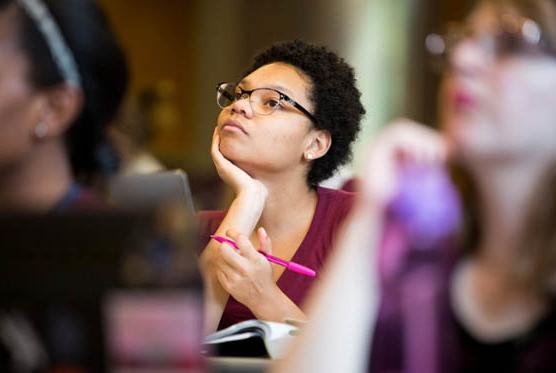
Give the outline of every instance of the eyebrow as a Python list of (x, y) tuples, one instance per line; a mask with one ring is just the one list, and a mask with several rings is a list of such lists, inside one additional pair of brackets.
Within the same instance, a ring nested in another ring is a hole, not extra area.
[[(292, 91), (285, 87), (280, 85), (270, 84), (271, 85), (267, 85), (257, 88), (269, 88), (277, 90), (284, 93), (289, 96), (291, 97), (294, 93)], [(243, 79), (238, 83), (238, 87), (240, 85), (245, 85), (249, 86), (251, 82), (247, 79)]]

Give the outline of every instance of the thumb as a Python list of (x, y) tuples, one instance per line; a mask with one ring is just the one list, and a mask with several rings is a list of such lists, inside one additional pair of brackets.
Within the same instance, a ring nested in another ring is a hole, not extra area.
[(272, 254), (272, 244), (271, 240), (266, 231), (263, 227), (260, 227), (257, 231), (258, 238), (260, 246), (259, 250), (260, 250), (267, 254)]

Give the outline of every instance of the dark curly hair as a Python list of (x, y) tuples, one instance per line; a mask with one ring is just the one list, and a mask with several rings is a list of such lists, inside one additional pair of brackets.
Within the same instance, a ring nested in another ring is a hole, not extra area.
[(360, 129), (360, 122), (365, 112), (360, 100), (361, 92), (357, 89), (353, 68), (342, 58), (324, 47), (312, 45), (298, 40), (277, 43), (255, 56), (253, 64), (243, 73), (244, 77), (261, 67), (276, 62), (282, 62), (293, 66), (301, 71), (310, 78), (312, 85), (309, 97), (313, 104), (314, 110), (313, 116), (316, 118), (315, 127), (329, 132), (332, 139), (332, 144), (327, 154), (313, 162), (307, 176), (308, 183), (313, 186), (331, 176), (338, 167), (348, 162), (351, 158), (351, 147)]

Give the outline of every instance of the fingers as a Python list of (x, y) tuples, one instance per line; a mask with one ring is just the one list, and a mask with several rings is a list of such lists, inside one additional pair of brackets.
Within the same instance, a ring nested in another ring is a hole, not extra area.
[(271, 240), (266, 231), (263, 227), (261, 227), (257, 230), (257, 234), (260, 246), (259, 250), (262, 251), (267, 254), (272, 254), (272, 244)]
[(236, 272), (220, 270), (216, 272), (217, 279), (224, 289), (226, 291), (229, 293), (234, 290), (233, 289), (233, 284), (237, 281), (239, 276)]
[[(262, 189), (262, 183), (256, 181), (246, 172), (230, 160), (221, 152), (220, 147), (221, 139), (217, 129), (215, 128), (213, 135), (213, 140), (211, 146), (211, 156), (217, 172), (221, 179), (230, 186), (236, 195), (243, 191), (247, 191), (255, 189), (257, 190)], [(263, 192), (266, 199), (266, 194), (264, 190)]]
[(406, 119), (400, 119), (390, 124), (390, 128), (385, 129), (385, 135), (383, 141), (387, 143), (392, 149), (396, 158), (403, 161), (423, 165), (432, 165), (445, 162), (447, 157), (448, 151), (446, 141), (437, 131), (425, 126)]
[(231, 229), (226, 232), (227, 236), (234, 240), (239, 248), (238, 251), (239, 254), (249, 260), (255, 259), (259, 259), (260, 254), (253, 246), (249, 240), (246, 236), (234, 230)]
[(211, 151), (212, 151), (216, 148), (217, 150), (220, 141), (218, 131), (218, 127), (215, 126), (213, 131), (211, 147)]
[(220, 137), (218, 133), (218, 129), (216, 126), (213, 133), (213, 136), (211, 146), (211, 155), (216, 166), (217, 166), (217, 170), (221, 166), (225, 159), (221, 152), (219, 148), (220, 144)]
[[(217, 261), (216, 274), (218, 280), (225, 290), (233, 296), (238, 296), (241, 298), (240, 294), (250, 293), (245, 291), (260, 281), (260, 278), (267, 276), (272, 280), (272, 271), (265, 257), (256, 250), (246, 236), (233, 230), (227, 230), (226, 235), (235, 241), (238, 249), (233, 248), (230, 244), (226, 243), (221, 244), (219, 248), (220, 260)], [(270, 248), (268, 236), (264, 230), (258, 232), (265, 243), (266, 247)]]
[(218, 269), (227, 273), (236, 272), (242, 274), (246, 274), (246, 259), (241, 256), (239, 252), (234, 249), (231, 245), (227, 243), (220, 244), (219, 250), (220, 258), (223, 260), (219, 260), (217, 265)]
[(437, 131), (407, 119), (399, 119), (386, 126), (376, 138), (368, 149), (366, 160), (365, 171), (362, 185), (363, 197), (367, 200), (379, 206), (385, 206), (396, 195), (398, 188), (398, 172), (401, 164), (412, 164), (418, 166), (435, 166), (445, 162), (448, 155), (448, 147), (445, 140)]

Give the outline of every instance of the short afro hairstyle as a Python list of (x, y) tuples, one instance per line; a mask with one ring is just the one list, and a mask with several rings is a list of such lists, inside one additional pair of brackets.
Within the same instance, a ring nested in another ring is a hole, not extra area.
[(312, 87), (309, 97), (313, 104), (314, 110), (313, 115), (316, 119), (315, 128), (328, 131), (332, 139), (332, 143), (328, 153), (313, 162), (307, 176), (308, 185), (314, 186), (333, 175), (338, 167), (350, 161), (352, 156), (351, 147), (360, 129), (360, 123), (365, 111), (360, 99), (361, 94), (357, 87), (353, 68), (342, 58), (322, 46), (312, 45), (299, 40), (278, 42), (255, 56), (253, 64), (243, 73), (244, 77), (261, 67), (276, 62), (282, 62), (293, 66), (310, 78)]

